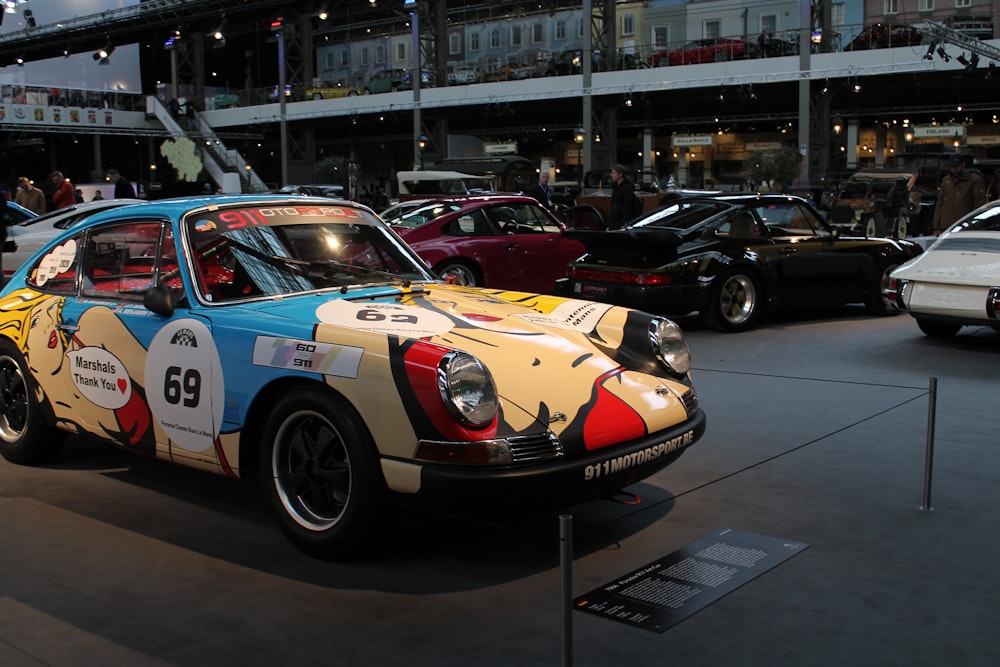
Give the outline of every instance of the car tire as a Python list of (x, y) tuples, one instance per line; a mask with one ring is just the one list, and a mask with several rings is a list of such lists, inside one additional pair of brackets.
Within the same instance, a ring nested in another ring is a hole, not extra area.
[(962, 325), (932, 321), (916, 317), (918, 328), (926, 335), (933, 338), (950, 338), (955, 336), (961, 328)]
[(61, 448), (67, 434), (47, 424), (44, 420), (23, 355), (10, 341), (4, 340), (0, 342), (0, 455), (10, 462), (25, 465), (41, 464), (52, 460)]
[(366, 95), (370, 95), (371, 93), (370, 89), (366, 87), (366, 88), (363, 89), (363, 94)]
[(671, 62), (668, 56), (662, 56), (657, 59), (656, 64), (657, 67), (663, 67), (670, 66)]
[(725, 272), (717, 277), (712, 288), (707, 310), (703, 315), (704, 323), (711, 328), (724, 332), (734, 333), (747, 331), (753, 327), (760, 314), (763, 303), (763, 293), (756, 278), (745, 270), (737, 268)]
[(358, 96), (358, 91), (354, 90), (350, 91), (349, 91), (348, 95), (349, 97)]
[(891, 260), (884, 263), (878, 268), (873, 276), (866, 305), (868, 312), (875, 315), (894, 315), (899, 313), (899, 307), (895, 300), (888, 299), (886, 295), (890, 287), (891, 281), (890, 275), (901, 263), (896, 260)]
[(717, 51), (714, 56), (714, 62), (725, 62), (729, 60), (729, 54), (723, 51)]
[(375, 447), (371, 435), (353, 408), (331, 391), (300, 387), (282, 393), (272, 405), (261, 435), (259, 468), (262, 490), (283, 533), (303, 552), (322, 558), (351, 558), (363, 553), (373, 530), (375, 514), (382, 488)]
[(573, 212), (571, 222), (568, 226), (574, 229), (596, 230), (602, 231), (607, 229), (605, 222), (597, 211), (589, 210), (578, 211)]
[(323, 99), (323, 98), (322, 94), (318, 93), (314, 93), (312, 97), (313, 100), (319, 100)]
[(480, 271), (475, 267), (468, 263), (459, 261), (451, 261), (440, 264), (435, 268), (435, 272), (444, 280), (452, 283), (469, 287), (480, 287), (483, 283)]

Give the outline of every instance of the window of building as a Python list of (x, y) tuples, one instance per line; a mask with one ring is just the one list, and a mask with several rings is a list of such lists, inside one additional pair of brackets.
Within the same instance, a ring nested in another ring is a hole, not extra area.
[(669, 25), (664, 25), (662, 26), (653, 26), (651, 29), (651, 41), (654, 49), (660, 49), (667, 48), (669, 41)]
[(899, 5), (898, 0), (883, 0), (883, 13), (886, 15), (895, 15), (899, 13)]
[(554, 33), (555, 39), (561, 41), (567, 38), (566, 24), (565, 20), (560, 19), (556, 21), (554, 28)]
[(502, 45), (501, 40), (500, 29), (494, 29), (490, 31), (489, 38), (489, 45), (491, 49), (499, 49)]
[(360, 61), (362, 66), (366, 66), (370, 64), (370, 53), (368, 47), (362, 47), (360, 54)]
[(522, 27), (516, 25), (510, 27), (509, 36), (510, 34), (510, 46), (517, 47), (522, 45), (523, 34), (522, 33)]
[(400, 63), (405, 63), (407, 60), (407, 47), (405, 42), (398, 42), (396, 45), (396, 61)]
[(972, 5), (972, 0), (955, 0), (955, 8), (970, 8)]
[(342, 48), (340, 51), (340, 66), (349, 66), (349, 50), (346, 48)]
[(386, 59), (385, 46), (380, 44), (376, 46), (375, 55), (375, 61), (377, 64), (381, 64), (385, 63)]
[[(919, 0), (918, 5), (918, 11), (923, 12), (927, 12), (935, 10), (935, 5), (934, 0)], [(957, 3), (956, 1), (956, 6), (958, 6)]]
[(777, 31), (777, 15), (773, 14), (766, 15), (761, 15), (760, 20), (760, 32), (766, 34), (768, 33), (773, 34)]
[(542, 42), (544, 37), (544, 27), (542, 23), (533, 23), (531, 26), (531, 39), (532, 43), (537, 44)]
[(721, 36), (721, 22), (717, 18), (712, 20), (706, 20), (703, 25), (704, 38), (717, 38)]
[(844, 3), (834, 3), (831, 7), (831, 21), (833, 26), (840, 26), (844, 25), (845, 15), (845, 8)]
[(633, 36), (635, 33), (635, 14), (630, 12), (621, 13), (621, 36)]
[(473, 32), (469, 34), (469, 45), (468, 50), (471, 52), (478, 52), (480, 49), (480, 36), (478, 32)]
[(454, 55), (461, 53), (461, 33), (453, 32), (449, 34), (449, 54)]

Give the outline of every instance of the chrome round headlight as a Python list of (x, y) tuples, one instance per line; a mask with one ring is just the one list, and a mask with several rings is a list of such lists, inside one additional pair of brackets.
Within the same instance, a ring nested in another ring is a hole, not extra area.
[(445, 404), (454, 417), (461, 422), (471, 426), (483, 426), (489, 424), (498, 412), (498, 401), (496, 387), (489, 370), (475, 357), (465, 352), (452, 352), (445, 355), (441, 360), (438, 367), (438, 387)]
[(690, 354), (688, 346), (681, 330), (673, 321), (663, 318), (655, 318), (650, 322), (649, 335), (654, 354), (667, 370), (673, 374), (680, 376), (687, 374), (690, 368)]

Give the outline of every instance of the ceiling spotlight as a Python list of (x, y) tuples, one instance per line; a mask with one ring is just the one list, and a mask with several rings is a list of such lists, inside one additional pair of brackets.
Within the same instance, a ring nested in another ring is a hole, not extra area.
[(36, 27), (36, 20), (33, 15), (33, 11), (30, 9), (24, 9), (23, 12), (23, 16), (25, 20), (27, 28), (32, 28)]
[(321, 21), (325, 21), (328, 19), (329, 15), (328, 9), (326, 5), (323, 5), (320, 9), (317, 16)]
[(19, 55), (15, 60), (16, 64), (19, 66), (23, 67), (25, 60), (23, 55)]
[(626, 93), (624, 103), (626, 107), (632, 107), (633, 105), (633, 101), (631, 93)]
[(937, 48), (937, 53), (945, 63), (950, 61), (950, 56), (946, 52), (943, 46)]
[(926, 60), (932, 60), (934, 55), (935, 50), (938, 46), (938, 42), (932, 41), (929, 45), (927, 50), (923, 58)]
[(978, 54), (972, 53), (970, 56), (968, 64), (967, 63), (966, 68), (969, 72), (975, 70), (978, 66), (980, 58)]
[(959, 63), (966, 67), (970, 64), (970, 62), (966, 57), (964, 53), (961, 53), (956, 59)]
[(104, 65), (108, 64), (108, 60), (111, 54), (115, 51), (115, 46), (109, 37), (105, 45), (105, 46), (100, 49), (93, 54), (92, 58), (100, 64)]
[(222, 21), (218, 27), (214, 30), (212, 34), (213, 38), (217, 41), (224, 41), (225, 37), (226, 21), (225, 16), (223, 13)]

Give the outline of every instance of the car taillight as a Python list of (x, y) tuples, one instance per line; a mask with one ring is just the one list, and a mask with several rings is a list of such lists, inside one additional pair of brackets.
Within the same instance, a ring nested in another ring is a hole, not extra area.
[(598, 270), (591, 269), (571, 268), (568, 276), (577, 280), (592, 281), (649, 286), (667, 285), (671, 284), (671, 278), (669, 274), (661, 273), (636, 273)]
[(988, 293), (986, 304), (986, 309), (988, 317), (993, 318), (997, 318), (998, 314), (998, 306), (1000, 306), (1000, 287), (991, 287)]

